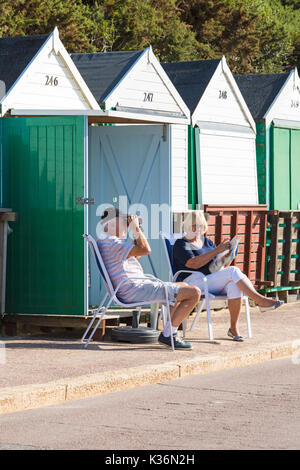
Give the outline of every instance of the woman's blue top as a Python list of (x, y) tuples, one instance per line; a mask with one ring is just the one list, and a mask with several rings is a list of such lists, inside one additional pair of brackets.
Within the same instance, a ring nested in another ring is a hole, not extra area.
[[(173, 264), (175, 268), (176, 272), (189, 269), (189, 270), (197, 272), (201, 272), (205, 275), (210, 274), (209, 267), (210, 262), (203, 266), (197, 269), (191, 269), (186, 267), (186, 262), (190, 259), (196, 256), (204, 254), (210, 251), (217, 246), (209, 239), (205, 237), (204, 242), (202, 248), (197, 248), (193, 243), (186, 240), (184, 238), (176, 240), (173, 249)], [(191, 274), (185, 273), (181, 273), (176, 280), (182, 281)]]

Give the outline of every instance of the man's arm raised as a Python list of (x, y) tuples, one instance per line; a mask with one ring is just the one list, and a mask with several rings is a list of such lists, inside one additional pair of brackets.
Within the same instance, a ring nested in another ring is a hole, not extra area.
[(151, 248), (139, 225), (138, 217), (136, 216), (129, 216), (130, 219), (129, 228), (131, 230), (135, 243), (132, 249), (129, 253), (127, 257), (128, 258), (133, 256), (138, 257), (149, 255), (151, 252)]

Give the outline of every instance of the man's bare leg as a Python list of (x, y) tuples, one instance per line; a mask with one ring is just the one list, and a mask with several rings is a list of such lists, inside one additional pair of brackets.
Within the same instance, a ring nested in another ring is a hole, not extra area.
[(171, 313), (172, 325), (177, 328), (182, 322), (183, 320), (187, 318), (199, 301), (201, 296), (201, 292), (199, 288), (194, 286), (183, 285), (185, 286), (180, 286), (177, 297), (178, 303), (175, 310)]
[(172, 307), (170, 307), (170, 312), (172, 325), (170, 326), (168, 321), (165, 326), (163, 332), (164, 336), (170, 336), (170, 334), (176, 332), (178, 327), (183, 321), (188, 316), (199, 301), (201, 296), (201, 292), (200, 289), (194, 286), (190, 286), (184, 283), (179, 283), (179, 288), (177, 298), (177, 303)]

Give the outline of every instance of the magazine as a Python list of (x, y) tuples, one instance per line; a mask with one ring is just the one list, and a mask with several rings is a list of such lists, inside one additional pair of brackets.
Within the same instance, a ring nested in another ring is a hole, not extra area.
[(211, 274), (218, 271), (231, 262), (237, 255), (239, 242), (235, 235), (235, 237), (230, 241), (230, 249), (226, 250), (223, 252), (218, 254), (211, 262), (209, 266), (209, 270)]

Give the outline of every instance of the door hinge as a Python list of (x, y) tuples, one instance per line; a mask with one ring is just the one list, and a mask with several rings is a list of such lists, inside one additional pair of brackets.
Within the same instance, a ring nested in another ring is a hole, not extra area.
[(76, 204), (85, 205), (85, 204), (87, 205), (91, 204), (89, 205), (95, 204), (95, 202), (94, 198), (88, 198), (82, 197), (78, 197), (76, 200)]

